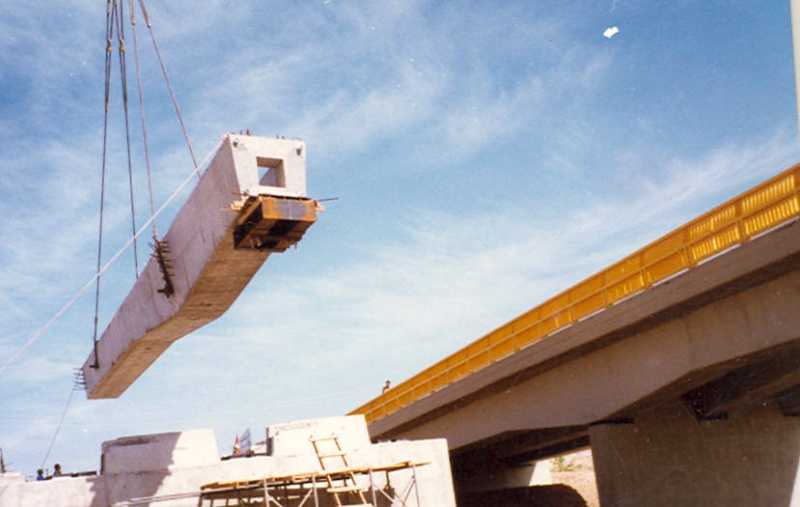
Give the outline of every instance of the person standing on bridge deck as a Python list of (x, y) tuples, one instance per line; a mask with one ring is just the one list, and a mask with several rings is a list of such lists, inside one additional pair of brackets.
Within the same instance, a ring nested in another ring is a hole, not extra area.
[(386, 380), (383, 386), (382, 390), (382, 394), (386, 393), (391, 387), (391, 383), (390, 380)]

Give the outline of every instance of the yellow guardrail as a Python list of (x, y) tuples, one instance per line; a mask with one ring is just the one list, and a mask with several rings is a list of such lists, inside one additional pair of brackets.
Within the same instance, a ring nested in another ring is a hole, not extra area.
[(666, 279), (682, 273), (713, 257), (800, 216), (800, 163), (682, 226), (609, 267), (546, 301), (419, 373), (351, 412), (364, 415), (369, 423), (382, 418), (525, 348), (572, 324), (633, 296)]

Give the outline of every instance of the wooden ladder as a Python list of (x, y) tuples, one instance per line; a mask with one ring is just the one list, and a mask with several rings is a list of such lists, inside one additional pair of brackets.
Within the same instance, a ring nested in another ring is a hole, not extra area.
[[(356, 481), (355, 474), (349, 470), (349, 465), (346, 454), (343, 450), (337, 437), (333, 435), (326, 437), (310, 437), (310, 439), (324, 476), (327, 482), (327, 492), (333, 495), (336, 507), (374, 507), (366, 499), (363, 491), (358, 485)], [(331, 460), (336, 458), (345, 469), (345, 474), (335, 474), (340, 476), (334, 479), (332, 474), (336, 473), (336, 469), (329, 468), (330, 462), (326, 464), (326, 460)], [(336, 449), (330, 452), (326, 452), (321, 449), (320, 442), (333, 442)], [(359, 502), (355, 504), (343, 503), (340, 495), (344, 495), (346, 499), (350, 495), (355, 496)], [(334, 485), (334, 480), (340, 480), (342, 485)]]

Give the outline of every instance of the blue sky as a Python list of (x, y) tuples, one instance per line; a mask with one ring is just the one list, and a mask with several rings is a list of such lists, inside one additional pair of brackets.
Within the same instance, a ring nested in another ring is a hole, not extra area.
[[(232, 309), (218, 321), (179, 341), (118, 400), (90, 401), (76, 395), (47, 466), (60, 461), (67, 470), (98, 468), (100, 442), (123, 435), (211, 427), (227, 451), (235, 433), (249, 427), (257, 434), (270, 422), (344, 413), (377, 394), (386, 377), (396, 383), (539, 302), (723, 200), (798, 161), (788, 2), (698, 1), (377, 2), (149, 1), (155, 28), (198, 153), (208, 151), (225, 132), (249, 128), (257, 134), (302, 137), (309, 146), (309, 192), (316, 198), (337, 197), (296, 250), (271, 257)], [(72, 1), (37, 3), (9, 0), (0, 4), (0, 302), (0, 361), (4, 361), (94, 273), (102, 118), (104, 2)], [(70, 389), (72, 369), (82, 364), (90, 349), (93, 300), (89, 293), (0, 377), (0, 443), (13, 467), (30, 475), (39, 466)], [(156, 200), (161, 203), (191, 169), (146, 33), (140, 30), (148, 118), (154, 156)], [(114, 76), (106, 250), (110, 254), (124, 243), (130, 230), (118, 77)], [(133, 262), (129, 253), (105, 276), (100, 324), (105, 325), (133, 283)], [(139, 132), (134, 130), (138, 222), (146, 220), (145, 184)], [(601, 34), (611, 25), (621, 29), (611, 40)], [(176, 207), (158, 221), (165, 231)]]

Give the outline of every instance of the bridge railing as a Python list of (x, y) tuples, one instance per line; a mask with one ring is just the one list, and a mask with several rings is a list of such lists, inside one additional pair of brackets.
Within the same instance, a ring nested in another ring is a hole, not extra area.
[(800, 217), (800, 163), (691, 221), (605, 269), (553, 297), (419, 373), (351, 412), (364, 415), (369, 423), (382, 418), (480, 370), (604, 310), (685, 272), (752, 239)]

